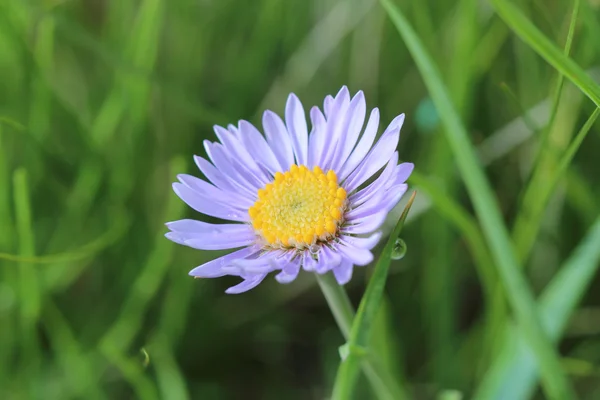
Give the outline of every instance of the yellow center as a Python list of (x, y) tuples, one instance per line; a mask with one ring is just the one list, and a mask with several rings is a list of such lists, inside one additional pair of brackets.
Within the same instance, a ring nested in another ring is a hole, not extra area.
[(249, 213), (253, 227), (269, 246), (277, 248), (287, 248), (291, 247), (304, 248), (314, 244), (318, 241), (325, 241), (334, 237), (342, 220), (346, 205), (346, 191), (338, 185), (336, 174), (331, 170), (325, 174), (319, 167), (315, 167), (312, 171), (303, 165), (292, 165), (289, 171), (284, 173), (276, 172), (274, 181), (258, 191), (258, 199), (253, 206), (249, 208)]

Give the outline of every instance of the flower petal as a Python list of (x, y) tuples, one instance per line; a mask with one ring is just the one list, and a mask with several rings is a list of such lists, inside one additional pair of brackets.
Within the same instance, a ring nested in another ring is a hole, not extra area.
[(308, 145), (308, 136), (307, 125), (304, 110), (302, 104), (296, 95), (292, 93), (289, 96), (286, 104), (285, 115), (287, 129), (290, 134), (297, 165), (304, 165), (307, 163)]
[[(251, 227), (245, 224), (212, 224), (189, 219), (185, 219), (172, 222), (166, 224), (171, 231), (164, 236), (177, 243), (200, 249), (209, 250), (225, 249), (239, 247), (247, 245), (238, 243), (243, 240), (247, 237), (250, 238), (250, 244), (256, 240), (256, 236)], [(206, 242), (207, 244), (214, 242), (214, 246), (199, 247), (199, 242)]]
[(285, 284), (290, 283), (295, 280), (300, 270), (301, 262), (301, 257), (296, 256), (283, 266), (283, 268), (280, 273), (275, 276), (275, 279), (280, 283)]
[(343, 259), (341, 263), (337, 267), (333, 268), (333, 272), (336, 279), (339, 285), (344, 285), (350, 281), (352, 277), (353, 271), (353, 263), (346, 259)]
[(364, 158), (371, 148), (378, 130), (380, 117), (378, 108), (374, 108), (371, 112), (370, 116), (364, 131), (358, 143), (339, 171), (338, 178), (343, 181), (347, 178), (350, 173), (352, 173)]
[(340, 238), (343, 243), (346, 243), (356, 247), (365, 249), (370, 250), (375, 247), (380, 240), (382, 235), (381, 231), (378, 231), (367, 237), (359, 237), (343, 235)]
[(405, 183), (411, 174), (414, 168), (414, 163), (403, 163), (398, 165), (395, 170), (393, 174), (394, 178), (389, 181), (388, 184), (390, 187)]
[(239, 294), (250, 290), (254, 288), (260, 284), (268, 274), (255, 274), (257, 275), (252, 275), (246, 278), (240, 283), (227, 289), (224, 293), (231, 294)]
[(224, 204), (212, 201), (210, 196), (197, 192), (182, 184), (177, 182), (173, 184), (173, 189), (178, 196), (187, 204), (198, 212), (221, 219), (244, 222), (249, 222), (250, 218), (247, 212), (244, 212), (237, 208)]
[[(227, 229), (222, 229), (220, 234), (216, 231), (198, 234), (184, 234), (190, 237), (185, 239), (182, 244), (194, 248), (202, 250), (218, 250), (229, 249), (247, 246), (256, 242), (256, 234), (250, 226), (239, 224), (230, 224)], [(170, 233), (176, 235), (182, 235), (176, 232)]]
[(334, 268), (340, 264), (343, 258), (336, 252), (332, 250), (327, 246), (322, 246), (319, 256), (318, 263), (315, 269), (316, 273), (322, 274)]
[(197, 192), (204, 197), (208, 197), (219, 203), (227, 204), (245, 211), (254, 204), (254, 200), (245, 196), (235, 195), (230, 192), (225, 192), (203, 180), (187, 174), (179, 174), (177, 177), (179, 181), (189, 188)]
[(381, 193), (381, 191), (386, 189), (388, 182), (395, 178), (393, 173), (396, 169), (398, 160), (398, 155), (395, 151), (390, 160), (389, 160), (388, 164), (382, 172), (371, 184), (348, 197), (353, 209), (359, 205), (372, 198), (377, 194)]
[(373, 261), (374, 257), (371, 251), (348, 244), (340, 243), (335, 244), (335, 250), (339, 251), (343, 258), (349, 260), (355, 265), (364, 266), (369, 264)]
[(318, 165), (323, 165), (320, 158), (324, 144), (327, 126), (325, 118), (320, 109), (315, 106), (310, 110), (310, 117), (312, 125), (312, 130), (309, 136), (308, 164), (307, 166), (311, 169)]
[(359, 91), (351, 100), (342, 125), (341, 130), (342, 134), (340, 136), (338, 147), (330, 168), (338, 172), (347, 159), (354, 148), (364, 123), (366, 111), (366, 104), (363, 91)]
[(268, 110), (263, 113), (262, 123), (267, 142), (271, 148), (275, 156), (285, 171), (287, 171), (294, 162), (294, 154), (292, 148), (292, 142), (286, 127), (280, 117), (272, 111)]
[(281, 258), (286, 256), (289, 252), (282, 250), (273, 250), (262, 253), (256, 258), (235, 259), (231, 264), (239, 269), (240, 272), (253, 273), (267, 273), (281, 268), (279, 265)]
[(361, 218), (357, 218), (352, 220), (348, 220), (348, 225), (343, 226), (340, 233), (347, 234), (366, 234), (371, 233), (377, 230), (384, 222), (389, 212), (388, 210), (382, 210), (370, 216)]
[(329, 114), (327, 117), (327, 128), (324, 143), (320, 153), (320, 167), (325, 171), (331, 169), (334, 157), (338, 150), (339, 143), (344, 134), (343, 129), (344, 124), (350, 102), (350, 98), (348, 90), (345, 85), (339, 92), (335, 99)]
[(344, 184), (344, 186), (349, 193), (356, 189), (376, 172), (384, 165), (388, 162), (392, 155), (395, 151), (399, 140), (400, 133), (400, 129), (404, 120), (404, 113), (393, 121), (385, 132), (358, 167), (350, 174)]
[(314, 272), (318, 264), (318, 261), (314, 258), (312, 253), (308, 250), (305, 250), (302, 256), (302, 265), (304, 270), (308, 272)]
[(240, 172), (240, 168), (226, 155), (226, 151), (221, 143), (212, 143), (206, 140), (204, 143), (205, 150), (216, 168), (224, 174), (230, 181), (235, 182), (246, 191), (250, 194), (254, 193), (264, 185), (249, 173), (242, 169)]
[(221, 127), (215, 124), (214, 130), (229, 155), (229, 157), (233, 164), (242, 167), (238, 169), (243, 175), (250, 174), (263, 186), (270, 182), (271, 178), (261, 169), (254, 158), (250, 155), (241, 141), (237, 139), (235, 135)]
[(327, 95), (324, 100), (323, 106), (324, 114), (325, 112), (325, 117), (329, 118), (329, 115), (331, 115), (331, 110), (333, 106), (334, 100), (334, 99), (331, 95)]
[(239, 127), (240, 137), (242, 142), (246, 148), (247, 152), (256, 160), (256, 162), (262, 165), (273, 175), (277, 172), (282, 170), (283, 168), (279, 163), (263, 136), (253, 125), (246, 121), (243, 120), (239, 122)]
[(382, 210), (390, 211), (396, 205), (407, 190), (407, 184), (401, 184), (391, 188), (384, 193), (382, 197), (375, 197), (345, 214), (348, 219), (356, 219), (368, 217), (381, 211)]
[(222, 268), (230, 264), (233, 260), (246, 257), (256, 253), (260, 248), (253, 246), (245, 248), (215, 259), (193, 269), (189, 273), (189, 275), (200, 278), (214, 278), (229, 275), (229, 273), (225, 272)]
[(235, 191), (235, 186), (211, 163), (207, 160), (199, 156), (194, 155), (194, 160), (197, 166), (204, 176), (213, 184), (222, 190), (227, 191)]

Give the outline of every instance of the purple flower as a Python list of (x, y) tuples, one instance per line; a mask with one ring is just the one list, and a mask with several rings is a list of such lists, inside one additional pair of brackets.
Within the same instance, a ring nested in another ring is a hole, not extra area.
[[(405, 114), (397, 115), (374, 145), (379, 123), (379, 110), (373, 108), (365, 127), (366, 105), (363, 92), (358, 92), (352, 99), (347, 88), (343, 87), (335, 97), (327, 96), (324, 102), (324, 113), (316, 106), (310, 110), (311, 130), (309, 134), (303, 106), (294, 94), (289, 95), (285, 111), (285, 121), (271, 111), (265, 111), (263, 118), (264, 137), (250, 122), (240, 121), (238, 126), (214, 127), (219, 142), (203, 142), (210, 161), (195, 155), (196, 164), (207, 180), (184, 174), (178, 176), (179, 182), (173, 184), (174, 192), (197, 212), (228, 221), (220, 225), (187, 219), (166, 223), (170, 231), (165, 237), (177, 243), (204, 250), (240, 249), (195, 268), (189, 274), (195, 277), (210, 278), (232, 275), (243, 278), (242, 282), (228, 289), (226, 293), (241, 293), (256, 287), (270, 272), (279, 271), (275, 277), (281, 283), (291, 283), (301, 270), (322, 274), (332, 271), (339, 284), (343, 285), (351, 279), (354, 265), (363, 266), (374, 260), (371, 250), (382, 237), (377, 230), (407, 189), (406, 181), (413, 169), (412, 163), (398, 164), (397, 145)], [(375, 176), (371, 183), (365, 182)]]

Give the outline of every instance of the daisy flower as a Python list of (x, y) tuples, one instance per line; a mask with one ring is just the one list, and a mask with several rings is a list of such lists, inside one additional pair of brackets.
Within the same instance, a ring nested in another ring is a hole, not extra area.
[(343, 87), (335, 97), (327, 96), (324, 101), (323, 112), (316, 106), (310, 110), (311, 130), (309, 134), (304, 108), (296, 95), (290, 94), (285, 107), (285, 121), (272, 111), (265, 111), (262, 120), (264, 135), (250, 123), (242, 120), (237, 126), (214, 127), (218, 142), (204, 141), (207, 159), (195, 155), (195, 161), (205, 180), (182, 173), (172, 188), (182, 200), (198, 212), (228, 222), (217, 224), (188, 219), (166, 223), (169, 231), (165, 236), (174, 242), (202, 250), (238, 249), (230, 253), (191, 270), (190, 275), (201, 278), (215, 278), (227, 275), (240, 276), (244, 281), (228, 289), (225, 293), (242, 293), (259, 285), (270, 272), (277, 272), (275, 279), (281, 283), (291, 283), (302, 270), (323, 274), (332, 271), (340, 286), (351, 280), (354, 266), (365, 266), (373, 261), (372, 249), (381, 238), (380, 226), (407, 189), (406, 181), (413, 169), (412, 163), (398, 164), (397, 146), (404, 113), (394, 119), (376, 142), (379, 123), (379, 112), (377, 108), (371, 111), (365, 127), (366, 107), (364, 95), (360, 90), (352, 99), (347, 88)]

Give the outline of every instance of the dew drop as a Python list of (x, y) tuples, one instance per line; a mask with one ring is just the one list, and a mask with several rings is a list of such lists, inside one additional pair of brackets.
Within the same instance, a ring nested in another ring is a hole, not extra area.
[(405, 255), (407, 251), (407, 246), (403, 239), (399, 238), (395, 241), (391, 254), (391, 258), (394, 260), (398, 260), (402, 259)]

